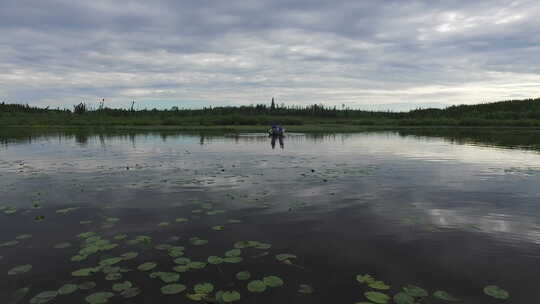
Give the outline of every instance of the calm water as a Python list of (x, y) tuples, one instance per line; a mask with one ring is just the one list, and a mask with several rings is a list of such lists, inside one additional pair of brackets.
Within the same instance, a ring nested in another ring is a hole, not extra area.
[[(0, 303), (14, 302), (13, 292), (27, 286), (30, 292), (17, 298), (24, 304), (42, 291), (54, 291), (69, 283), (96, 282), (96, 287), (58, 296), (48, 303), (84, 303), (87, 296), (97, 292), (113, 292), (108, 303), (193, 303), (186, 298), (197, 283), (211, 282), (216, 290), (237, 291), (242, 295), (239, 303), (352, 303), (365, 301), (364, 293), (373, 289), (356, 281), (356, 274), (369, 274), (391, 286), (385, 293), (394, 296), (404, 285), (413, 284), (430, 291), (444, 290), (468, 303), (502, 303), (482, 293), (485, 285), (498, 285), (510, 293), (509, 303), (533, 303), (539, 301), (540, 237), (540, 153), (537, 149), (538, 136), (492, 135), (482, 143), (482, 136), (422, 134), (389, 132), (314, 136), (291, 134), (273, 148), (269, 138), (258, 134), (211, 136), (158, 133), (134, 134), (52, 134), (3, 140), (0, 149), (0, 245)], [(162, 295), (160, 289), (169, 283), (149, 276), (154, 272), (173, 272), (175, 258), (168, 255), (167, 245), (186, 247), (182, 253), (193, 261), (206, 261), (209, 256), (224, 257), (236, 242), (249, 240), (271, 244), (270, 248), (243, 248), (240, 262), (218, 264), (180, 272), (178, 283), (188, 288), (177, 295)], [(107, 278), (103, 268), (87, 277), (72, 276), (73, 271), (96, 266), (104, 259), (118, 257), (127, 252), (136, 252), (139, 256), (116, 263), (118, 275)], [(83, 261), (70, 261), (83, 248), (97, 239), (86, 240), (76, 235), (90, 231), (117, 247), (84, 256)], [(263, 293), (251, 293), (246, 287), (247, 283), (272, 275), (279, 276), (285, 283), (280, 287), (269, 287)], [(129, 300), (112, 289), (113, 284), (129, 281), (142, 292)], [(18, 265), (33, 265), (28, 272), (12, 275), (7, 273)], [(154, 261), (158, 266), (148, 271), (137, 270), (138, 265)], [(294, 254), (289, 263), (279, 262), (275, 256), (283, 253)], [(308, 284), (315, 290), (311, 295), (298, 292), (300, 284)], [(249, 280), (239, 280), (234, 276), (243, 269), (252, 273)], [(152, 240), (133, 244), (137, 236), (148, 236)], [(196, 245), (193, 237), (207, 240), (208, 244)], [(422, 303), (445, 303), (431, 297)]]

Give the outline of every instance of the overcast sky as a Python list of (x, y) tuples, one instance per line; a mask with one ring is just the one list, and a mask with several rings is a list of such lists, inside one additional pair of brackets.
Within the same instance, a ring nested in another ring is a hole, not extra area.
[(395, 1), (385, 0), (359, 1), (319, 0), (225, 1), (189, 0), (148, 1), (0, 0), (0, 101), (29, 103), (35, 105), (70, 106), (83, 100), (92, 103), (104, 97), (108, 106), (126, 106), (134, 99), (139, 107), (197, 107), (211, 105), (234, 105), (267, 102), (275, 95), (279, 103), (345, 105), (357, 108), (384, 108), (399, 109), (535, 97), (540, 96), (540, 1), (466, 0)]

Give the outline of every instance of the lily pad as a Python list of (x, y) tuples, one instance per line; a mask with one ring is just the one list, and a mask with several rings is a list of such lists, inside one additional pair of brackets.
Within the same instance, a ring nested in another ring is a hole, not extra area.
[(284, 260), (296, 259), (297, 257), (297, 256), (293, 254), (289, 254), (285, 253), (286, 254), (280, 254), (276, 255), (276, 259), (281, 262), (286, 261)]
[(199, 283), (201, 284), (197, 284), (194, 286), (194, 290), (196, 293), (203, 294), (207, 294), (211, 293), (214, 289), (214, 288), (213, 284), (209, 283)]
[(201, 269), (205, 268), (207, 264), (204, 262), (200, 262), (194, 261), (189, 263), (188, 262), (187, 266), (192, 269)]
[(283, 280), (279, 277), (275, 276), (268, 276), (263, 278), (263, 281), (267, 286), (272, 287), (279, 287), (283, 285), (284, 284)]
[(125, 298), (132, 298), (140, 294), (141, 292), (141, 290), (137, 287), (134, 287), (127, 289), (121, 292), (120, 295)]
[(383, 293), (379, 292), (369, 291), (370, 292), (365, 292), (364, 295), (367, 299), (375, 303), (380, 304), (387, 304), (390, 299), (391, 298), (387, 295)]
[(99, 264), (101, 266), (110, 266), (118, 263), (122, 261), (124, 259), (120, 257), (112, 257), (114, 258), (110, 258), (100, 261)]
[(207, 260), (208, 262), (208, 263), (216, 265), (219, 264), (223, 263), (223, 258), (216, 256), (210, 256), (210, 258), (209, 256)]
[(159, 278), (165, 283), (171, 283), (179, 281), (180, 277), (181, 276), (177, 273), (169, 272), (160, 272), (159, 274)]
[(188, 266), (184, 265), (180, 265), (176, 266), (172, 269), (176, 272), (179, 272), (183, 273), (189, 271), (190, 268)]
[(213, 226), (212, 229), (216, 231), (222, 231), (226, 228), (223, 226), (219, 225), (217, 226)]
[(452, 302), (459, 301), (461, 300), (453, 296), (447, 292), (446, 291), (438, 290), (433, 293), (433, 297), (439, 299)]
[(132, 287), (132, 283), (128, 281), (126, 281), (122, 283), (117, 283), (113, 285), (112, 289), (116, 292), (122, 292), (126, 290), (131, 288)]
[(32, 304), (42, 304), (47, 303), (53, 300), (58, 294), (58, 292), (56, 291), (46, 291), (38, 294), (31, 299), (29, 303)]
[(314, 288), (311, 286), (307, 284), (300, 284), (299, 287), (298, 292), (301, 293), (306, 294), (310, 294), (314, 292)]
[(375, 280), (371, 275), (367, 274), (363, 275), (358, 275), (356, 276), (356, 280), (360, 283), (365, 283), (369, 284), (375, 282)]
[(221, 294), (221, 298), (223, 302), (228, 303), (234, 302), (240, 300), (241, 298), (241, 296), (239, 292), (235, 291), (226, 291)]
[(368, 286), (374, 289), (382, 290), (386, 290), (390, 289), (390, 286), (385, 284), (384, 282), (380, 281), (375, 281), (371, 283), (370, 282)]
[(62, 295), (66, 295), (71, 294), (78, 290), (79, 289), (78, 285), (74, 284), (65, 284), (58, 290), (58, 294)]
[(20, 243), (18, 242), (20, 241), (15, 240), (11, 240), (13, 241), (10, 241), (0, 244), (0, 247), (9, 247), (14, 246)]
[(208, 241), (203, 239), (193, 239), (195, 240), (191, 240), (191, 244), (196, 245), (194, 246), (199, 246), (204, 245), (208, 243)]
[(105, 280), (111, 281), (120, 280), (122, 278), (122, 274), (120, 273), (114, 272), (116, 273), (110, 273), (106, 275)]
[(234, 257), (227, 257), (223, 259), (224, 262), (229, 263), (239, 263), (243, 261), (243, 258), (238, 256)]
[(129, 252), (125, 253), (121, 255), (122, 259), (127, 260), (129, 260), (137, 257), (138, 255), (138, 253), (136, 252)]
[(263, 292), (265, 291), (267, 286), (266, 285), (263, 281), (259, 280), (254, 280), (249, 283), (248, 282), (247, 289), (251, 292), (258, 293)]
[(87, 290), (95, 288), (97, 286), (95, 282), (91, 281), (87, 281), (80, 284), (79, 284), (78, 288), (82, 290)]
[(86, 297), (85, 300), (90, 304), (101, 304), (108, 303), (108, 301), (112, 296), (113, 298), (114, 294), (110, 292), (96, 292), (98, 293), (94, 293)]
[(168, 249), (168, 254), (169, 256), (174, 258), (175, 257), (180, 257), (184, 255), (184, 247), (179, 246), (177, 247), (172, 247)]
[(246, 280), (250, 278), (251, 276), (250, 272), (248, 271), (241, 271), (236, 274), (236, 278), (239, 280)]
[(240, 256), (242, 252), (241, 249), (234, 249), (230, 250), (226, 252), (225, 251), (225, 256), (228, 257), (235, 257)]
[(25, 273), (31, 270), (32, 269), (32, 265), (27, 264), (25, 265), (20, 265), (15, 267), (8, 271), (8, 275), (17, 275)]
[(256, 249), (266, 250), (270, 248), (271, 248), (272, 245), (267, 243), (260, 243), (255, 246)]
[(166, 295), (178, 294), (179, 293), (183, 292), (186, 288), (186, 286), (181, 284), (171, 284), (169, 285), (164, 286), (161, 288), (161, 292)]
[(178, 218), (174, 221), (177, 222), (185, 222), (190, 221), (186, 218)]
[(486, 286), (483, 290), (485, 294), (494, 298), (504, 300), (504, 299), (508, 299), (510, 296), (508, 292), (498, 286), (494, 285), (488, 285), (490, 286)]
[(146, 262), (148, 263), (144, 263), (138, 266), (137, 269), (141, 271), (148, 271), (154, 269), (157, 265), (157, 263), (153, 262)]
[(63, 242), (65, 243), (60, 243), (55, 245), (54, 248), (57, 249), (62, 249), (66, 248), (71, 247), (71, 244), (67, 242)]
[(156, 245), (154, 248), (158, 250), (167, 250), (173, 247), (172, 245), (168, 244), (158, 244), (160, 245)]
[(22, 240), (27, 239), (32, 237), (32, 235), (30, 234), (23, 234), (16, 237), (17, 240)]
[(408, 294), (404, 292), (400, 292), (393, 296), (393, 299), (396, 304), (415, 304), (415, 301), (413, 297)]
[(16, 304), (20, 302), (28, 293), (30, 290), (30, 288), (29, 287), (26, 287), (18, 289), (11, 295), (11, 299), (9, 303), (10, 304)]
[(180, 257), (176, 259), (173, 262), (177, 264), (184, 265), (185, 265), (191, 262), (191, 260), (189, 258), (185, 257)]
[(191, 300), (196, 301), (202, 301), (208, 295), (204, 294), (195, 293), (193, 294), (187, 294), (186, 297)]
[(426, 297), (428, 296), (428, 292), (424, 289), (420, 287), (413, 285), (406, 285), (408, 286), (404, 286), (403, 289), (406, 293), (413, 297)]

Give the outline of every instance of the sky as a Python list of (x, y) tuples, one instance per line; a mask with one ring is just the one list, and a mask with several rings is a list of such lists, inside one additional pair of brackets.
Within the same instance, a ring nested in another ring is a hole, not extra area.
[(0, 0), (0, 101), (55, 107), (69, 107), (82, 101), (93, 105), (103, 98), (108, 107), (126, 107), (134, 100), (138, 108), (156, 108), (244, 105), (270, 102), (271, 98), (287, 105), (325, 104), (331, 106), (384, 110), (399, 110), (540, 97), (540, 1), (464, 0), (397, 1), (385, 0), (308, 0), (230, 1), (188, 0), (129, 1), (17, 0)]

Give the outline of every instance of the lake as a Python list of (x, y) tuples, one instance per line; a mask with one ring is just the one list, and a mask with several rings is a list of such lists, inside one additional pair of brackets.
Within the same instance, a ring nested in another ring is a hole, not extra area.
[(288, 134), (280, 144), (261, 134), (186, 134), (170, 132), (123, 132), (103, 133), (86, 131), (40, 132), (2, 132), (0, 146), (0, 295), (1, 303), (192, 303), (197, 299), (203, 302), (268, 303), (347, 303), (366, 302), (381, 303), (399, 293), (404, 304), (413, 295), (418, 303), (448, 303), (452, 296), (464, 303), (534, 303), (540, 300), (539, 278), (540, 260), (540, 137), (536, 131), (442, 130), (410, 130), (320, 135)]

